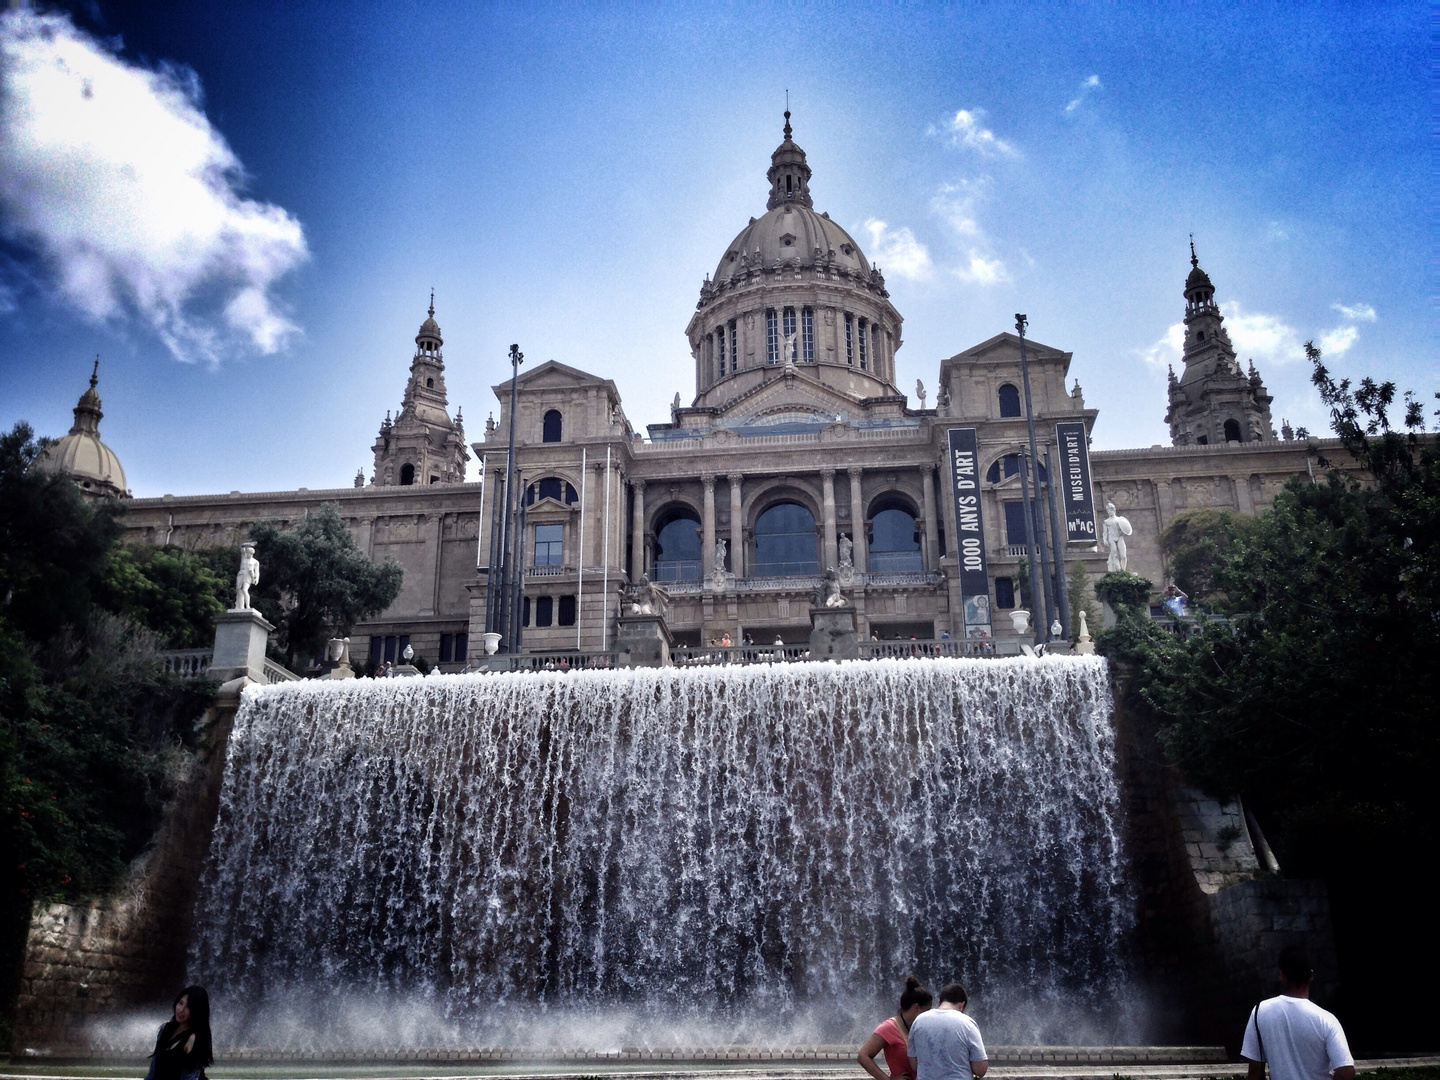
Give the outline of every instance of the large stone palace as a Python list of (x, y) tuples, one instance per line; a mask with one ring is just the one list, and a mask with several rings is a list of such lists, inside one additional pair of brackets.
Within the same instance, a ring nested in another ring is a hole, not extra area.
[[(879, 270), (844, 229), (814, 207), (806, 154), (793, 140), (787, 112), (783, 141), (771, 156), (766, 207), (725, 246), (685, 329), (694, 363), (696, 396), (642, 434), (629, 423), (614, 381), (552, 361), (521, 371), (513, 395), (524, 579), (522, 648), (602, 650), (613, 645), (623, 590), (645, 573), (670, 591), (669, 627), (680, 644), (807, 639), (811, 596), (826, 569), (837, 568), (864, 637), (1015, 636), (1005, 610), (1016, 606), (1028, 558), (1022, 488), (1029, 446), (1025, 408), (1034, 412), (1041, 496), (1061, 461), (1056, 424), (1095, 425), (1077, 382), (1067, 390), (1072, 354), (1004, 331), (939, 362), (933, 408), (918, 385), (915, 403), (895, 385), (903, 323)], [(506, 476), (512, 385), (496, 385), (500, 416), (468, 450), (459, 410), (449, 413), (442, 330), (431, 312), (420, 327), (399, 413), (379, 427), (372, 475), (352, 488), (133, 499), (124, 518), (130, 540), (197, 547), (236, 544), (257, 520), (293, 523), (321, 504), (335, 504), (368, 556), (404, 567), (404, 589), (389, 611), (354, 630), (356, 658), (395, 659), (408, 642), (426, 660), (454, 670), (480, 653), (493, 544)], [(1226, 507), (1247, 515), (1268, 505), (1287, 480), (1312, 468), (1312, 443), (1276, 437), (1265, 387), (1253, 365), (1242, 371), (1207, 276), (1192, 249), (1185, 298), (1184, 371), (1170, 377), (1167, 415), (1173, 446), (1089, 453), (1096, 523), (1108, 501), (1130, 522), (1129, 567), (1161, 585), (1167, 580), (1157, 537), (1178, 512), (1196, 506)], [(98, 492), (126, 494), (120, 461), (99, 440), (100, 401), (93, 376), (71, 430), (44, 459)], [(957, 527), (949, 433), (973, 432), (979, 515)], [(975, 531), (988, 613), (966, 625), (959, 537)], [(1104, 572), (1107, 558), (1090, 534), (1057, 545), (1092, 578)], [(471, 451), (480, 458), (482, 483), (464, 482)]]

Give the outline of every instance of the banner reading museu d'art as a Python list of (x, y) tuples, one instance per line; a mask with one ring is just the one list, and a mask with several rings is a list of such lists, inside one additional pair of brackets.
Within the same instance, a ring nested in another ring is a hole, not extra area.
[(1066, 536), (1069, 543), (1096, 543), (1097, 535), (1088, 453), (1088, 439), (1084, 422), (1062, 422), (1055, 425), (1059, 450)]
[(968, 638), (987, 638), (992, 636), (990, 591), (986, 559), (978, 465), (977, 433), (975, 428), (953, 428), (948, 431), (949, 470), (955, 509), (964, 634)]

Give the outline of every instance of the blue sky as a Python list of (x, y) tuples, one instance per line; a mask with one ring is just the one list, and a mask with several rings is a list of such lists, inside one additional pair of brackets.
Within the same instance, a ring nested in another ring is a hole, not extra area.
[(1325, 428), (1300, 347), (1315, 338), (1340, 374), (1387, 377), (1428, 395), (1436, 386), (1426, 5), (845, 5), (107, 4), (0, 14), (0, 426), (25, 418), (44, 434), (63, 434), (96, 352), (102, 356), (103, 437), (122, 457), (135, 495), (344, 486), (364, 466), (384, 412), (397, 408), (431, 286), (445, 338), (449, 398), (478, 438), (513, 340), (533, 363), (553, 359), (615, 379), (634, 425), (666, 419), (672, 394), (693, 395), (693, 369), (683, 334), (703, 278), (766, 197), (765, 174), (789, 88), (796, 139), (809, 154), (815, 198), (883, 269), (905, 323), (897, 383), (912, 395), (917, 376), (932, 390), (940, 360), (1006, 329), (1025, 310), (1034, 339), (1074, 352), (1072, 372), (1099, 413), (1097, 448), (1166, 444), (1165, 386), (1192, 231), (1242, 360), (1253, 356), (1275, 399), (1275, 421)]

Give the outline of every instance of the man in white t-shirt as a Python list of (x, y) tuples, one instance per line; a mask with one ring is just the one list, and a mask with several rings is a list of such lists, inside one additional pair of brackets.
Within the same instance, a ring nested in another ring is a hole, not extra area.
[(1279, 961), (1282, 995), (1259, 1002), (1252, 1011), (1246, 1025), (1241, 1053), (1248, 1062), (1248, 1080), (1265, 1080), (1265, 1063), (1270, 1065), (1271, 1080), (1355, 1080), (1355, 1068), (1342, 1027), (1335, 1016), (1308, 1000), (1314, 973), (1306, 954), (1296, 946), (1281, 950)]
[(965, 988), (956, 982), (941, 988), (938, 1008), (922, 1013), (914, 1019), (909, 1032), (907, 1053), (911, 1073), (919, 1080), (967, 1080), (972, 1075), (983, 1078), (989, 1065), (978, 1025), (963, 1013), (968, 1000)]

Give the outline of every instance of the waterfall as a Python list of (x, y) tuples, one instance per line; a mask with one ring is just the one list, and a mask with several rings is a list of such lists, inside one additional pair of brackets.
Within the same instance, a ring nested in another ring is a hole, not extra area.
[(1109, 673), (1094, 657), (1011, 660), (937, 659), (299, 682), (246, 690), (231, 735), (219, 811), (197, 910), (191, 965), (250, 1045), (301, 1038), (606, 1042), (669, 1038), (726, 1042), (861, 1037), (892, 1009), (905, 975), (915, 972), (932, 987), (963, 981), (989, 1038), (1048, 1042), (1113, 1041), (1135, 903), (1124, 856)]

